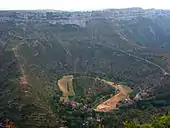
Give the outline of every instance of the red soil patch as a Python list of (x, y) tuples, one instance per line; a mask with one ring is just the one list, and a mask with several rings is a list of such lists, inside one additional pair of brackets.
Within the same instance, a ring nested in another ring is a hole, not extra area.
[[(22, 65), (19, 63), (20, 66), (19, 67), (22, 74), (22, 75), (19, 79), (21, 87), (23, 90), (27, 90), (28, 88), (28, 82), (27, 81), (25, 72), (23, 67), (25, 66), (23, 65)], [(19, 54), (18, 51), (19, 46), (24, 44), (25, 43), (21, 43), (17, 45), (13, 48), (12, 49), (14, 52), (14, 54), (17, 59), (18, 61), (20, 56)]]

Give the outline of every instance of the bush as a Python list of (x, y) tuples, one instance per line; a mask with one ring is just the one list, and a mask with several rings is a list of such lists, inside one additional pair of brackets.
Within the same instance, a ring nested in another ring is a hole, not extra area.
[(169, 128), (170, 126), (170, 115), (166, 115), (168, 116), (154, 117), (151, 123), (149, 124), (144, 124), (140, 125), (135, 123), (134, 121), (130, 122), (125, 122), (124, 125), (126, 128)]

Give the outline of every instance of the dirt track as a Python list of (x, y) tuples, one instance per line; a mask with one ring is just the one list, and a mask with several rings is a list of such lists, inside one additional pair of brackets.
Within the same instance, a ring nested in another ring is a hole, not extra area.
[(112, 82), (107, 81), (105, 80), (101, 80), (104, 82), (111, 86), (112, 86), (116, 89), (119, 90), (119, 93), (115, 95), (109, 99), (97, 106), (98, 107), (94, 110), (97, 111), (104, 112), (108, 112), (114, 109), (117, 109), (116, 106), (121, 100), (126, 98), (131, 91), (132, 93), (132, 91), (129, 87), (121, 85), (116, 85)]
[[(22, 89), (25, 90), (29, 89), (28, 88), (28, 83), (26, 77), (25, 70), (24, 69), (24, 65), (21, 65), (20, 63), (19, 67), (22, 75), (19, 80), (20, 80), (20, 84)], [(18, 61), (20, 57), (20, 56), (18, 52), (19, 46), (23, 45), (24, 43), (23, 42), (17, 45), (13, 48), (12, 49), (14, 52), (14, 54)]]

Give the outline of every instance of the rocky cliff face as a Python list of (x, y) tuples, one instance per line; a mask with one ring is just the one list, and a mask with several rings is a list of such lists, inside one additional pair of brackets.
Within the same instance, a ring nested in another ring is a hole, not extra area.
[(56, 11), (44, 10), (22, 11), (1, 11), (0, 14), (0, 20), (1, 22), (6, 21), (22, 21), (41, 22), (49, 22), (53, 24), (57, 23), (68, 24), (76, 24), (81, 26), (85, 26), (87, 21), (89, 21), (93, 19), (102, 19), (114, 21), (115, 20), (133, 20), (139, 17), (148, 18), (156, 18), (162, 16), (167, 17), (167, 19), (170, 15), (170, 10), (165, 10), (149, 9), (145, 10), (140, 8), (128, 8), (126, 9), (110, 9), (98, 11), (80, 12), (72, 12)]

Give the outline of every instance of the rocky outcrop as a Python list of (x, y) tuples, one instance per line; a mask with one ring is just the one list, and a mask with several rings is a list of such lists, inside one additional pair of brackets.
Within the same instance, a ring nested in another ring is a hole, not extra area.
[(164, 16), (169, 17), (170, 15), (170, 10), (165, 10), (149, 9), (145, 10), (141, 8), (127, 8), (125, 9), (110, 9), (98, 11), (82, 12), (72, 12), (58, 11), (42, 10), (36, 11), (38, 10), (28, 11), (1, 11), (0, 14), (0, 22), (11, 21), (16, 21), (39, 22), (48, 22), (54, 24), (58, 23), (65, 24), (76, 24), (83, 27), (85, 26), (87, 21), (89, 21), (93, 19), (97, 19), (114, 20), (129, 20), (140, 17), (145, 17), (152, 18), (160, 16)]

